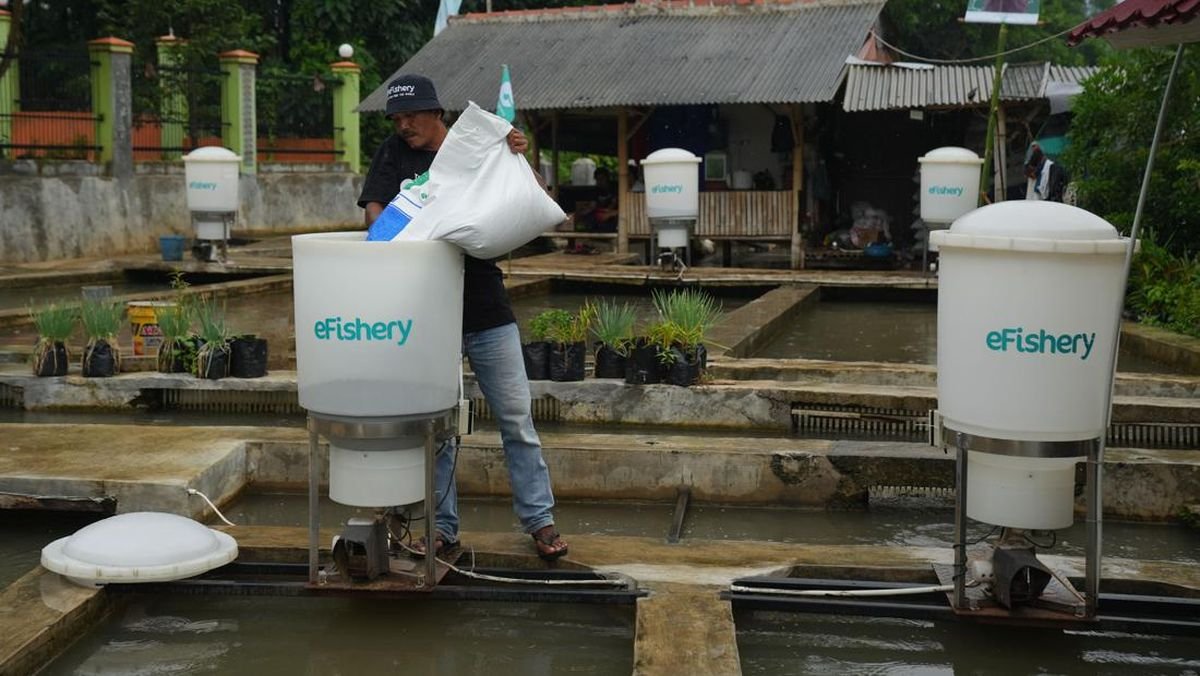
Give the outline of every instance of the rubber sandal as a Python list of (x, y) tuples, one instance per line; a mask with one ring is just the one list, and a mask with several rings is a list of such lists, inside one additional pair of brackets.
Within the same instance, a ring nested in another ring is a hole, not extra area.
[(568, 546), (561, 538), (560, 534), (551, 524), (531, 534), (535, 544), (539, 558), (546, 561), (554, 561), (568, 554)]
[[(448, 543), (444, 541), (443, 536), (439, 535), (434, 537), (436, 545), (435, 556), (438, 558), (444, 558), (448, 555), (457, 552), (461, 547), (460, 542), (456, 541)], [(410, 545), (411, 554), (418, 558), (424, 558), (426, 550), (425, 539), (423, 536)]]

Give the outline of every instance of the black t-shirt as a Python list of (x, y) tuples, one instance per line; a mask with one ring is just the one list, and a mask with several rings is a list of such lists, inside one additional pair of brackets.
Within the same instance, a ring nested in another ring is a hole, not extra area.
[[(465, 261), (463, 332), (470, 333), (504, 325), (515, 321), (500, 269), (493, 262), (478, 259), (467, 255)], [(402, 181), (415, 177), (428, 170), (435, 155), (434, 151), (414, 150), (399, 136), (392, 134), (376, 151), (357, 204), (364, 209), (368, 202), (389, 203), (399, 191)]]

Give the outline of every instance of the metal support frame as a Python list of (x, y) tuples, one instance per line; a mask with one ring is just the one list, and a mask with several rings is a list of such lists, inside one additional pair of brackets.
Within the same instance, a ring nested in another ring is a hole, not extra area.
[(308, 581), (310, 585), (317, 585), (320, 579), (319, 560), (319, 490), (320, 486), (319, 437), (355, 439), (385, 439), (410, 436), (415, 432), (425, 437), (425, 536), (426, 548), (424, 573), (418, 577), (418, 588), (431, 589), (437, 585), (436, 532), (436, 508), (435, 479), (437, 450), (439, 443), (452, 437), (456, 431), (457, 414), (455, 408), (440, 413), (429, 415), (379, 419), (316, 415), (309, 413), (307, 420), (309, 435), (309, 538)]
[(998, 439), (958, 432), (942, 424), (939, 416), (935, 416), (941, 432), (933, 436), (956, 449), (956, 487), (954, 533), (953, 595), (952, 604), (955, 609), (962, 610), (968, 609), (966, 585), (967, 551), (966, 553), (968, 456), (969, 450), (1019, 457), (1076, 457), (1082, 453), (1086, 458), (1086, 527), (1087, 537), (1085, 553), (1085, 610), (1087, 618), (1097, 616), (1101, 570), (1102, 500), (1101, 484), (1103, 472), (1102, 461), (1103, 438), (1087, 440), (1059, 442), (1038, 442)]
[(968, 466), (967, 450), (961, 446), (956, 446), (956, 488), (954, 542), (953, 606), (958, 609), (966, 608), (966, 570), (967, 566), (966, 543), (966, 505)]

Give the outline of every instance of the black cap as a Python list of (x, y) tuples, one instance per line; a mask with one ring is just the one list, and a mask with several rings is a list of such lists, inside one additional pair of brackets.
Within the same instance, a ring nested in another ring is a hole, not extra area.
[(395, 113), (443, 109), (438, 99), (433, 83), (429, 78), (419, 75), (400, 75), (389, 83), (387, 89), (386, 115), (389, 117)]

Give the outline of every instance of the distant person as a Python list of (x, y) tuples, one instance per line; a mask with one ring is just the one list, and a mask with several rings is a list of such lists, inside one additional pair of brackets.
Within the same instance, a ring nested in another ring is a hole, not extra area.
[(599, 232), (616, 232), (618, 217), (618, 203), (616, 191), (611, 172), (606, 168), (598, 166), (594, 173), (596, 195), (593, 206), (581, 212), (576, 214), (576, 219), (590, 226), (590, 231)]
[(636, 193), (645, 192), (644, 182), (639, 168), (635, 160), (630, 159), (628, 163), (629, 169), (629, 173), (630, 191)]
[[(538, 556), (549, 561), (567, 554), (568, 547), (555, 528), (552, 513), (554, 502), (549, 474), (531, 412), (531, 398), (517, 327), (500, 269), (491, 261), (465, 256), (462, 347), (499, 429), (512, 491), (514, 509), (524, 531), (532, 536)], [(420, 75), (400, 75), (389, 83), (386, 113), (395, 130), (375, 153), (358, 202), (368, 228), (400, 190), (401, 182), (427, 172), (448, 131), (432, 80)], [(450, 439), (438, 453), (436, 464), (436, 553), (458, 549), (459, 519), (454, 469), (458, 446)], [(515, 127), (506, 140), (513, 153), (523, 153), (528, 146), (527, 138)], [(418, 542), (413, 548), (423, 553), (428, 543)]]
[(1063, 202), (1063, 197), (1067, 182), (1066, 173), (1061, 166), (1047, 158), (1040, 147), (1034, 145), (1029, 159), (1025, 167), (1025, 172), (1027, 179), (1027, 186), (1026, 199), (1059, 202)]

